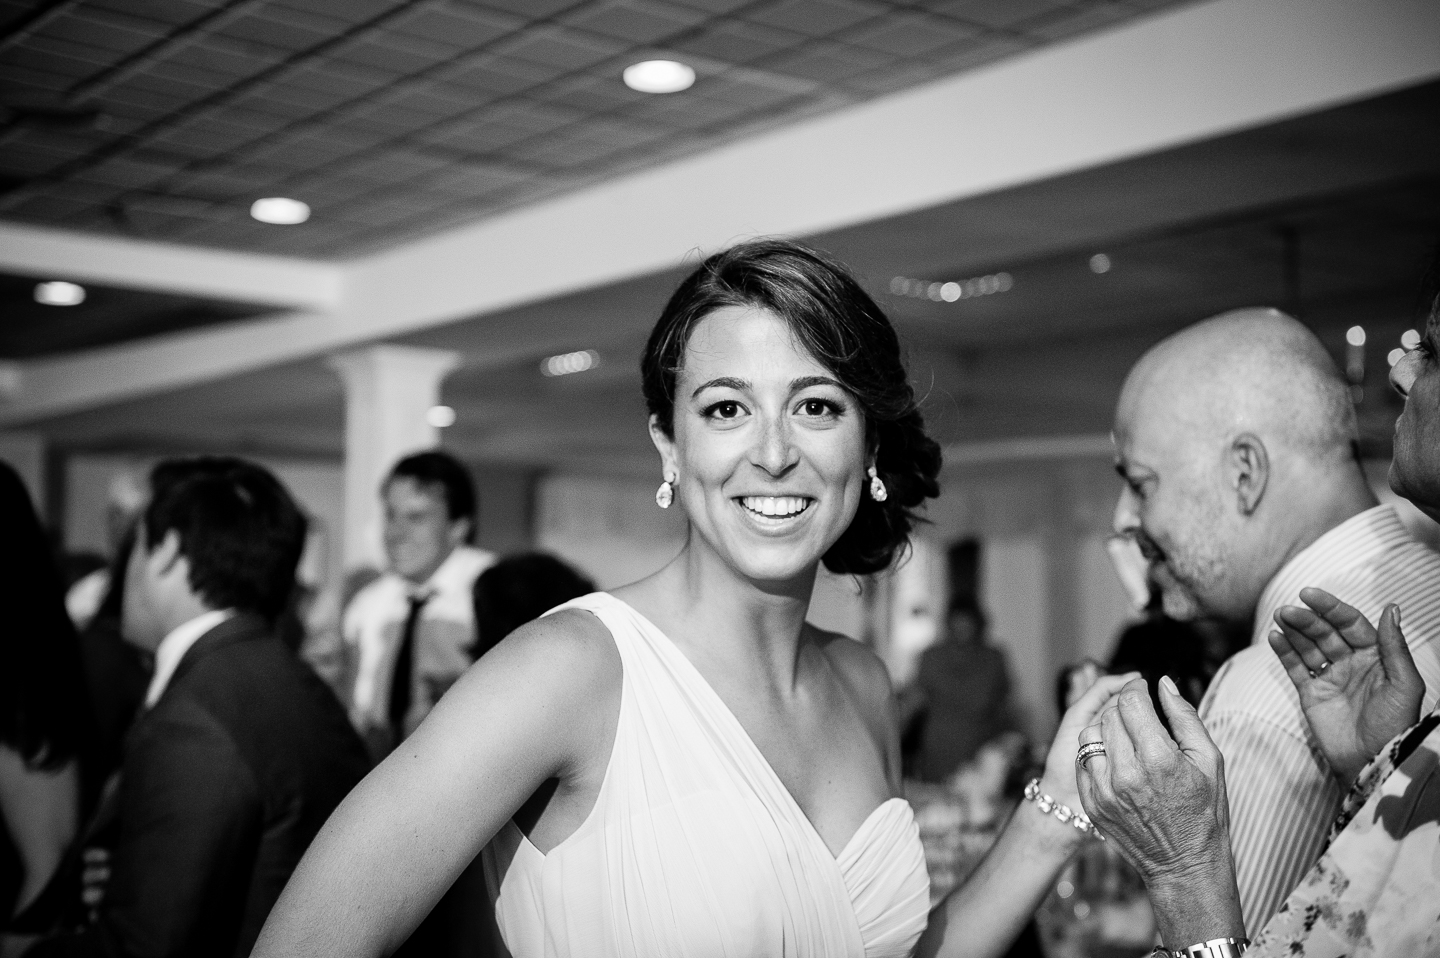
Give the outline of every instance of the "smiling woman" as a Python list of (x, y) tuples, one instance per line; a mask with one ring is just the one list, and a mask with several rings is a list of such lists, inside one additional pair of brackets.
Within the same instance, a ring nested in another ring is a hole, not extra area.
[[(514, 956), (778, 955), (895, 958), (913, 953), (930, 920), (928, 878), (914, 815), (900, 794), (898, 735), (888, 674), (870, 649), (805, 623), (818, 567), (859, 574), (885, 569), (904, 548), (917, 506), (938, 492), (939, 449), (925, 433), (888, 319), (843, 267), (798, 244), (761, 240), (713, 255), (680, 286), (655, 327), (641, 364), (653, 438), (661, 460), (660, 507), (678, 506), (689, 522), (685, 547), (664, 569), (630, 586), (577, 599), (512, 633), (475, 664), (408, 739), (345, 801), (302, 861), (260, 938), (254, 955), (381, 955), (397, 948), (482, 848), (503, 938)], [(1028, 804), (978, 881), (948, 901), (925, 952), (998, 955), (1023, 925), (1083, 832)], [(1077, 805), (1072, 761), (1078, 734), (1121, 679), (1104, 679), (1067, 715), (1046, 771), (1047, 810)]]
[[(697, 397), (676, 389), (688, 355), (712, 358), (710, 335), (691, 343), (697, 327), (708, 317), (734, 324), (748, 313), (752, 324), (750, 349), (757, 358), (780, 355), (776, 348), (803, 355), (809, 373), (788, 384), (797, 397), (811, 403), (844, 402), (835, 414), (863, 430), (864, 473), (873, 466), (885, 492), (883, 501), (872, 496), (857, 500), (853, 517), (823, 559), (828, 570), (844, 573), (869, 573), (887, 567), (909, 536), (915, 506), (938, 494), (939, 447), (927, 434), (903, 365), (894, 329), (874, 301), (844, 269), (814, 251), (784, 241), (759, 241), (735, 247), (711, 258), (677, 288), (652, 333), (641, 363), (643, 386), (657, 443), (674, 438), (677, 405)], [(722, 377), (711, 383), (710, 404), (721, 400), (718, 390), (729, 387), (733, 409), (750, 411), (735, 393), (750, 384)], [(755, 325), (763, 314), (773, 327), (762, 333)], [(736, 415), (727, 404), (722, 414)]]

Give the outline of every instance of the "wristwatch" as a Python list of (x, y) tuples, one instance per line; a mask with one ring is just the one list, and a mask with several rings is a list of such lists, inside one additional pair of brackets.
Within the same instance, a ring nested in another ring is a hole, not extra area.
[(1168, 950), (1158, 945), (1151, 954), (1151, 958), (1238, 958), (1248, 950), (1250, 943), (1247, 938), (1238, 938), (1229, 937), (1214, 939), (1202, 942), (1177, 950)]

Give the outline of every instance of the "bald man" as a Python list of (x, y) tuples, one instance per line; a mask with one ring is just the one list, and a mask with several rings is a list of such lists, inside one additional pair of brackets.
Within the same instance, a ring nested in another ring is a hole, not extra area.
[(1427, 685), (1427, 711), (1440, 693), (1440, 556), (1412, 539), (1391, 507), (1378, 505), (1357, 460), (1357, 424), (1347, 385), (1319, 340), (1299, 322), (1274, 310), (1243, 310), (1208, 319), (1164, 340), (1142, 357), (1125, 381), (1113, 430), (1124, 487), (1116, 513), (1116, 531), (1137, 539), (1168, 614), (1178, 618), (1211, 617), (1251, 628), (1253, 644), (1221, 667), (1199, 711), (1224, 757), (1233, 849), (1246, 927), (1260, 929), (1317, 860), (1348, 785), (1327, 766), (1303, 717), (1295, 690), (1267, 641), (1276, 609), (1299, 603), (1298, 590), (1312, 585), (1342, 597), (1373, 621), (1392, 600), (1403, 608), (1406, 636)]

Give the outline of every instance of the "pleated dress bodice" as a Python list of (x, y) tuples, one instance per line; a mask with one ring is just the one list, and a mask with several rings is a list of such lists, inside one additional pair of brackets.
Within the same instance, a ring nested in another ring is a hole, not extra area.
[(838, 856), (833, 854), (735, 716), (674, 643), (631, 607), (606, 593), (595, 593), (560, 607), (590, 610), (608, 627), (624, 667), (621, 703), (613, 751), (594, 807), (578, 830), (544, 854), (510, 821), (483, 853), (500, 929), (514, 958), (620, 958), (738, 958), (742, 956), (796, 956), (800, 958), (898, 958), (910, 954), (926, 925), (930, 887), (915, 819), (907, 801), (893, 797), (875, 808)]

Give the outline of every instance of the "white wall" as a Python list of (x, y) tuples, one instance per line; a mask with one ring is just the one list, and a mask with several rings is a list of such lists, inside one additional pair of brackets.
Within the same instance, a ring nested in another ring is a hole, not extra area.
[(540, 478), (536, 491), (535, 512), (535, 547), (555, 553), (580, 568), (603, 589), (614, 588), (653, 573), (677, 554), (683, 543), (685, 524), (678, 508), (662, 510), (653, 502), (658, 479), (603, 475), (582, 475), (557, 473)]

